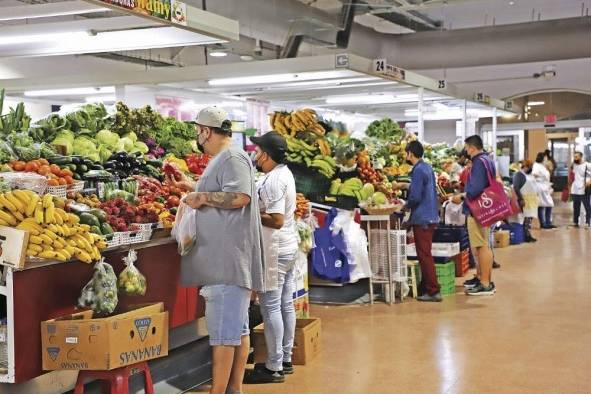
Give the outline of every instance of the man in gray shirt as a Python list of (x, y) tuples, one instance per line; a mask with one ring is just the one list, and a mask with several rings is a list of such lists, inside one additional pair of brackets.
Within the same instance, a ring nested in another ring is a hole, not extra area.
[(197, 245), (182, 260), (182, 281), (184, 285), (203, 286), (200, 293), (206, 299), (206, 318), (213, 354), (213, 373), (212, 394), (240, 394), (249, 350), (248, 309), (252, 291), (264, 290), (263, 275), (263, 261), (261, 239), (261, 222), (254, 180), (254, 170), (248, 155), (243, 150), (232, 147), (231, 124), (225, 111), (212, 106), (201, 111), (197, 118), (198, 142), (201, 150), (213, 157), (196, 186), (185, 178), (180, 181), (169, 180), (187, 191), (196, 189), (185, 197), (184, 203), (196, 210)]

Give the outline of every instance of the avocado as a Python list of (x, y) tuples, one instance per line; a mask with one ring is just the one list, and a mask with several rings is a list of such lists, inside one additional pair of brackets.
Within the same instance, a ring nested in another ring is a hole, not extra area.
[(101, 231), (103, 235), (109, 235), (113, 234), (114, 231), (113, 230), (109, 223), (104, 222), (104, 223), (101, 224)]
[(89, 210), (89, 213), (93, 215), (102, 223), (106, 222), (107, 218), (107, 216), (106, 212), (100, 209), (96, 208)]
[(101, 229), (97, 226), (91, 226), (90, 231), (90, 232), (98, 235), (102, 235)]
[(81, 224), (85, 224), (91, 226), (95, 226), (100, 228), (100, 222), (98, 218), (90, 213), (84, 212), (79, 215)]

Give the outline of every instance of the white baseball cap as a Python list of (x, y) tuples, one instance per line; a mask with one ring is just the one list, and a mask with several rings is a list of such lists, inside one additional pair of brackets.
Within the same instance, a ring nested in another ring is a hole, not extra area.
[(220, 108), (214, 106), (205, 108), (200, 111), (197, 117), (196, 123), (203, 126), (219, 128), (223, 128), (223, 124), (228, 121), (228, 116), (227, 112)]

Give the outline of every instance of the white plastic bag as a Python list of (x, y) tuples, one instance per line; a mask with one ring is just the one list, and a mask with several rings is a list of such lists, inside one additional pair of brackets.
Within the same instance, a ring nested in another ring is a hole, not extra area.
[(111, 265), (105, 262), (103, 257), (100, 261), (95, 264), (93, 277), (82, 290), (81, 295), (78, 301), (78, 306), (83, 308), (90, 307), (97, 315), (107, 315), (112, 313), (115, 309), (118, 303), (117, 288), (117, 278)]
[(129, 295), (145, 295), (147, 288), (146, 280), (145, 277), (134, 264), (137, 259), (137, 252), (134, 250), (130, 250), (127, 257), (123, 257), (126, 267), (119, 275), (118, 283), (119, 291), (124, 294)]
[(448, 225), (460, 226), (464, 226), (466, 222), (466, 218), (463, 213), (463, 209), (462, 204), (456, 204), (451, 201), (447, 201), (444, 205), (444, 209), (445, 213), (444, 218), (444, 223)]
[(264, 248), (265, 267), (265, 292), (277, 290), (278, 286), (278, 258), (279, 236), (279, 230), (273, 229), (265, 226), (261, 226), (262, 230), (261, 234)]
[(178, 251), (181, 256), (186, 256), (197, 243), (197, 230), (196, 226), (197, 216), (197, 210), (190, 207), (182, 201), (178, 208), (171, 234), (177, 240)]

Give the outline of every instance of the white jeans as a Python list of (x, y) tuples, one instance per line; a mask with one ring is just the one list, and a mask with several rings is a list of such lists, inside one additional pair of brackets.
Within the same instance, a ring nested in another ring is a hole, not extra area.
[(296, 322), (295, 310), (293, 302), (293, 294), (295, 290), (294, 272), (293, 268), (286, 273), (279, 272), (278, 277), (278, 289), (259, 294), (260, 305), (264, 323), (264, 331), (267, 348), (267, 357), (266, 366), (269, 370), (276, 371), (283, 371), (283, 362), (291, 362), (292, 352), (294, 341)]

